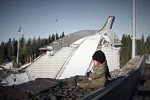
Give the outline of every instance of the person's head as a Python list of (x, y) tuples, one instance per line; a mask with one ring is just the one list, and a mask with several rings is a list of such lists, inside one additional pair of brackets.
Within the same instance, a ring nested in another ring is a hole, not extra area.
[(97, 51), (93, 54), (92, 59), (94, 63), (94, 66), (97, 66), (105, 62), (106, 58), (104, 53), (100, 50)]

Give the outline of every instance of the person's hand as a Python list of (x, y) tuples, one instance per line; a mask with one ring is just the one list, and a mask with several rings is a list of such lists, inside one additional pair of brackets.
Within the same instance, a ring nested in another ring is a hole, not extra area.
[(90, 82), (92, 79), (92, 73), (90, 73), (88, 79)]
[(93, 79), (90, 77), (88, 77), (88, 80), (91, 81)]
[(87, 77), (90, 77), (88, 76), (92, 73), (91, 70), (88, 72), (87, 73)]

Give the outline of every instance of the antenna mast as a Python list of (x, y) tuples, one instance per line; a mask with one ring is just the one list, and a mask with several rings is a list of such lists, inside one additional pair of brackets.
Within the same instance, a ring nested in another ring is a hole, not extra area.
[(21, 27), (19, 27), (18, 34), (18, 42), (17, 55), (17, 63), (19, 63), (19, 49), (20, 43), (20, 39)]
[(56, 18), (55, 25), (56, 32), (55, 35), (55, 41), (56, 41), (57, 29), (57, 24), (58, 20)]

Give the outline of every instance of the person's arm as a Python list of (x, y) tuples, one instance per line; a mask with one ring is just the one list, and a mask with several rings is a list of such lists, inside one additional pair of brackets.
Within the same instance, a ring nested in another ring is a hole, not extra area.
[(111, 77), (111, 76), (109, 72), (109, 67), (108, 69), (107, 60), (106, 63), (106, 74), (110, 79)]
[(98, 68), (94, 69), (94, 73), (92, 73), (89, 75), (92, 79), (96, 79), (101, 77), (105, 74), (104, 73), (99, 66)]

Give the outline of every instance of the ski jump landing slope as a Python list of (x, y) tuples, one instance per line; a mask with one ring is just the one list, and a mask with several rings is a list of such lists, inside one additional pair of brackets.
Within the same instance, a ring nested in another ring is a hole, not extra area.
[[(65, 69), (62, 73), (62, 76), (61, 74), (59, 78), (58, 76), (59, 79), (68, 78), (72, 76), (79, 75), (85, 75), (86, 72), (90, 66), (92, 58), (92, 56), (97, 49), (97, 47), (102, 36), (100, 35), (95, 35), (88, 37), (83, 41), (79, 44), (78, 45), (79, 45), (77, 49), (74, 53), (72, 57), (68, 63), (65, 67)], [(74, 44), (76, 45), (78, 44)]]

